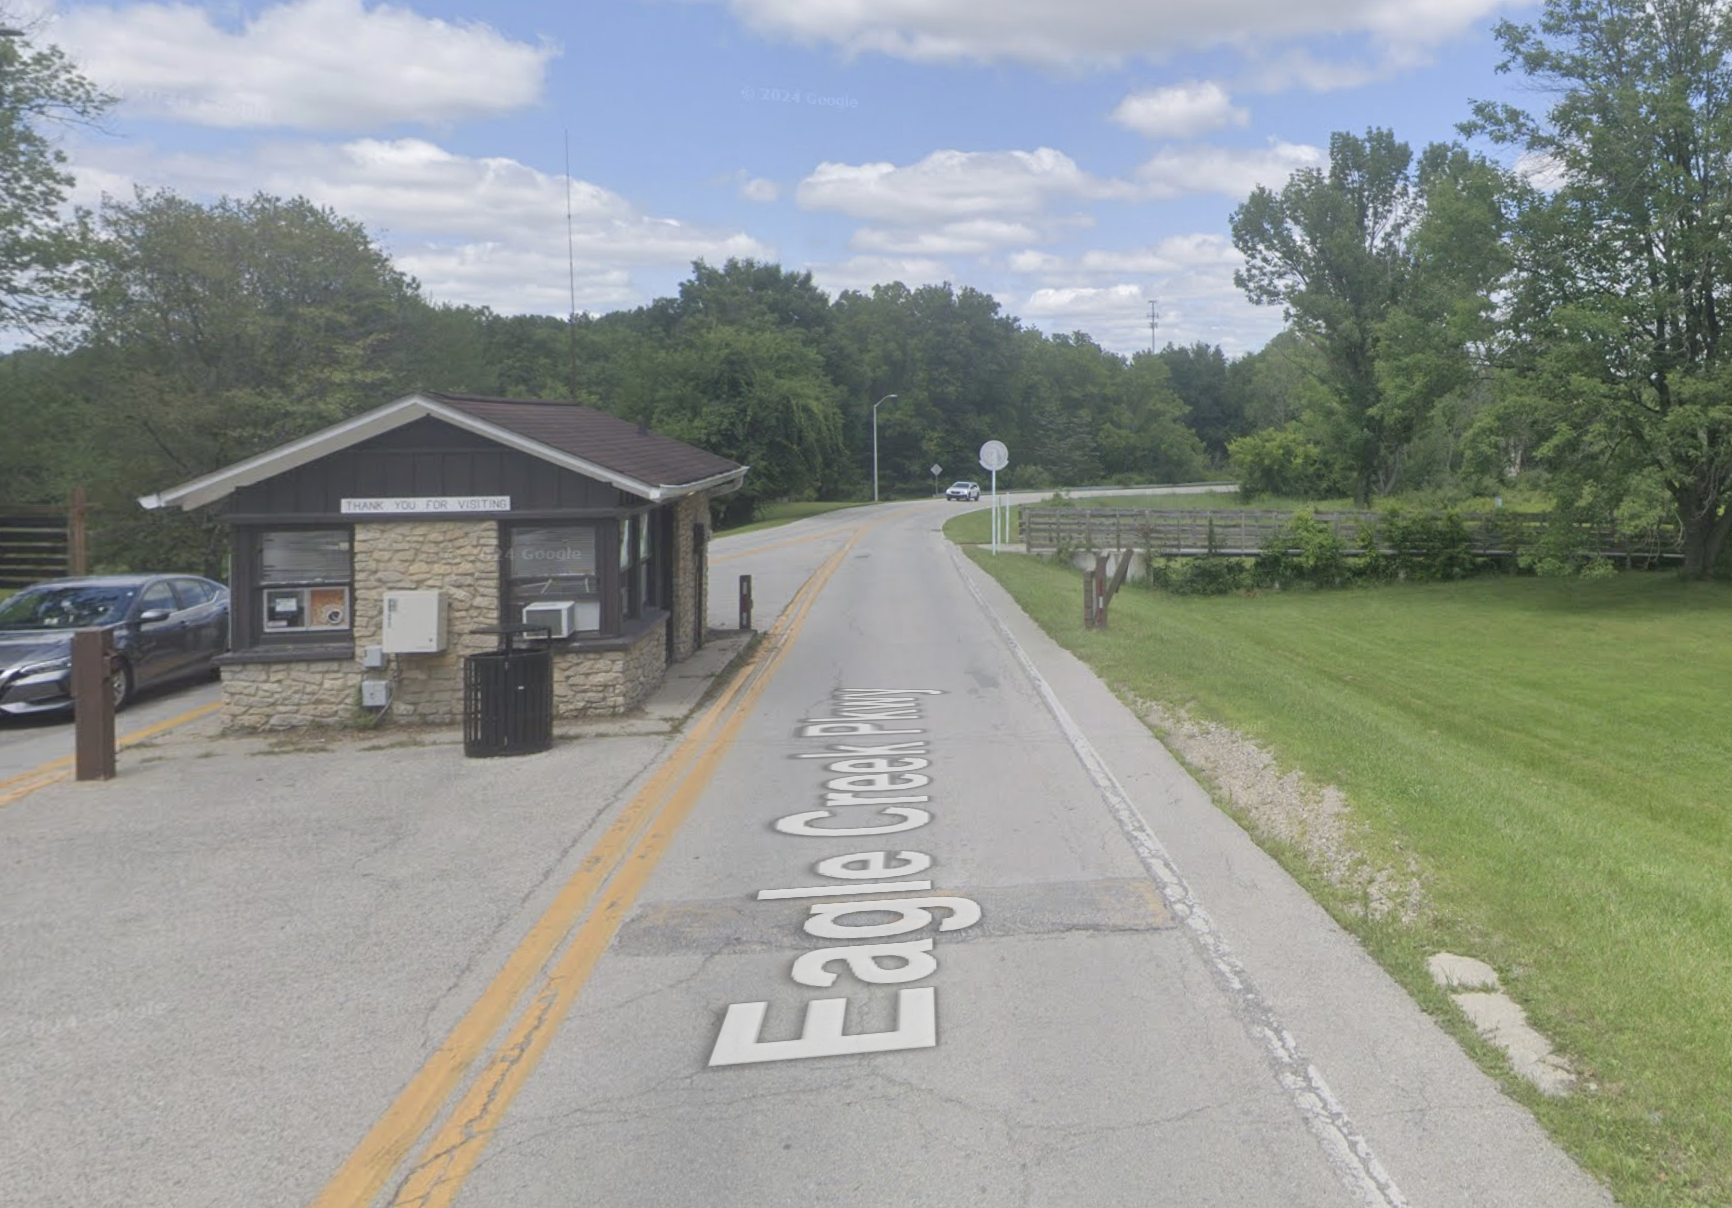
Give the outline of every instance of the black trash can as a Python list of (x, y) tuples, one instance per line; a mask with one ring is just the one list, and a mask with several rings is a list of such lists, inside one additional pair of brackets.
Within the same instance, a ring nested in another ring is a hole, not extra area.
[[(464, 666), (464, 752), (469, 758), (532, 754), (549, 750), (553, 740), (553, 693), (551, 653), (546, 641), (551, 635), (545, 627), (503, 626), (477, 632), (493, 633), (501, 636), (501, 647), (495, 651), (466, 656)], [(529, 634), (542, 636), (540, 645), (530, 645)]]

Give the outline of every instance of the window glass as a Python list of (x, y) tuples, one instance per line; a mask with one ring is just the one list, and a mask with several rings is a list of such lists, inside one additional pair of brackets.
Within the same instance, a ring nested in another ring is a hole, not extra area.
[(150, 585), (144, 590), (139, 603), (140, 612), (152, 610), (176, 611), (179, 607), (173, 590), (167, 581), (159, 581)]
[[(571, 604), (572, 632), (595, 632), (601, 628), (597, 527), (592, 523), (565, 525), (523, 525), (510, 527), (507, 538), (506, 567), (507, 622), (524, 622), (524, 610), (533, 604)], [(553, 623), (546, 610), (538, 610), (528, 623)]]
[(508, 555), (508, 576), (514, 588), (539, 598), (595, 596), (598, 592), (595, 529), (593, 525), (574, 526), (523, 526), (512, 530)]
[(192, 608), (209, 602), (214, 596), (214, 591), (211, 585), (201, 580), (193, 579), (178, 579), (173, 581), (176, 592), (180, 600), (182, 608)]
[(267, 584), (347, 583), (350, 579), (350, 556), (351, 542), (349, 529), (282, 530), (261, 532), (259, 549), (260, 583)]
[(267, 634), (346, 631), (352, 627), (351, 570), (352, 537), (349, 528), (267, 530), (258, 533), (259, 597), (260, 629)]
[(41, 586), (22, 591), (0, 602), (0, 630), (66, 629), (115, 624), (123, 618), (136, 592), (136, 588), (99, 585), (70, 586)]

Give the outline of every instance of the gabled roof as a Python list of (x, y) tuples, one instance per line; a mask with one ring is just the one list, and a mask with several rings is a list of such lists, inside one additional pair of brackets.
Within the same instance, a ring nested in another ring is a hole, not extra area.
[(707, 489), (736, 487), (747, 471), (745, 466), (595, 409), (569, 402), (503, 399), (420, 391), (254, 457), (154, 495), (139, 498), (147, 510), (175, 505), (189, 511), (224, 498), (239, 488), (257, 483), (426, 417), (438, 419), (518, 451), (656, 502), (673, 499)]

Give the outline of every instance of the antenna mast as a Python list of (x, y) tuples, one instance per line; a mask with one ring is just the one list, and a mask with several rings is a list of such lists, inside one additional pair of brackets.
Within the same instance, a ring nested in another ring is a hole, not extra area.
[(575, 265), (573, 227), (571, 200), (571, 174), (569, 144), (569, 127), (564, 132), (565, 195), (568, 248), (568, 281), (569, 299), (568, 324), (571, 398), (575, 403), (578, 399), (578, 359), (577, 348), (575, 286)]
[(1156, 333), (1159, 323), (1160, 316), (1155, 301), (1151, 300), (1148, 304), (1149, 311), (1148, 322), (1151, 335), (1151, 342), (1150, 349), (1152, 353), (1157, 351), (1156, 346)]

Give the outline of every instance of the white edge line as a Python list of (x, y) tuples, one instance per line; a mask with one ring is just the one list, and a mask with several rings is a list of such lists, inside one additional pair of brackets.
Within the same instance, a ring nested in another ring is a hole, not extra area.
[(1065, 735), (1068, 742), (1174, 914), (1179, 917), (1207, 959), (1219, 983), (1240, 1008), (1248, 1031), (1262, 1044), (1274, 1074), (1323, 1149), (1326, 1160), (1361, 1202), (1379, 1208), (1407, 1208), (1407, 1201), (1332, 1092), (1319, 1069), (1307, 1059), (1294, 1038), (1264, 998), (1116, 777), (1077, 725), (1010, 629), (974, 583), (958, 549), (951, 543), (950, 557), (965, 585), (1007, 645)]

